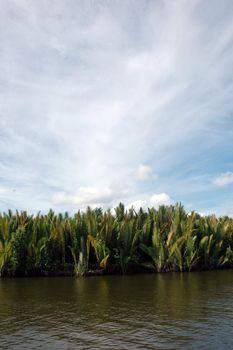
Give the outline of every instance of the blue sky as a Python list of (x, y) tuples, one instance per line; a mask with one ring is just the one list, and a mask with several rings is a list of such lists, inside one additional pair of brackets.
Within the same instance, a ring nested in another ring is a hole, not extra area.
[(194, 209), (202, 214), (233, 215), (233, 23), (233, 1), (220, 1), (154, 1), (113, 1), (48, 1), (0, 0), (0, 210), (14, 209), (45, 212), (49, 209), (73, 212), (88, 205), (111, 208), (121, 200), (128, 206), (155, 206), (181, 201), (189, 212)]

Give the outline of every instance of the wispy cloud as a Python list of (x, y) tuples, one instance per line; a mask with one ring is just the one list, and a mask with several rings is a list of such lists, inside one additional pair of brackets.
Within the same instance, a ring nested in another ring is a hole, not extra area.
[(224, 187), (229, 185), (233, 183), (233, 172), (228, 172), (224, 173), (220, 175), (214, 180), (214, 184), (220, 187)]
[[(114, 201), (125, 199), (128, 204), (142, 198), (151, 198), (154, 193), (167, 193), (169, 197), (197, 207), (201, 211), (209, 210), (210, 201), (206, 202), (207, 197), (215, 198), (219, 206), (223, 201), (208, 182), (215, 174), (233, 170), (232, 147), (233, 131), (233, 75), (232, 71), (233, 45), (232, 1), (212, 2), (200, 1), (123, 1), (100, 2), (68, 0), (57, 2), (22, 0), (18, 1), (2, 1), (0, 15), (1, 30), (0, 35), (0, 175), (1, 187), (8, 189), (0, 208), (5, 210), (9, 206), (23, 208), (46, 209), (51, 206), (58, 210), (84, 205), (87, 200), (111, 206)], [(228, 192), (228, 197), (233, 199), (233, 192)], [(101, 195), (93, 194), (91, 188)], [(159, 176), (154, 175), (154, 168)]]
[[(150, 166), (142, 164), (140, 164), (137, 169), (136, 172), (136, 179), (140, 181), (150, 180), (149, 179), (151, 178), (152, 174), (152, 168)], [(157, 178), (157, 175), (156, 174), (153, 176)]]

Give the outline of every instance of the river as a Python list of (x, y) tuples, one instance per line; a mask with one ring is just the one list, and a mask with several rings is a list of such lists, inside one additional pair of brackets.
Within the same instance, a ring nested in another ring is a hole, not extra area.
[(44, 278), (0, 279), (0, 349), (134, 349), (232, 349), (233, 335), (233, 270), (205, 272), (155, 274), (123, 276), (102, 276), (79, 279), (66, 277), (52, 278)]

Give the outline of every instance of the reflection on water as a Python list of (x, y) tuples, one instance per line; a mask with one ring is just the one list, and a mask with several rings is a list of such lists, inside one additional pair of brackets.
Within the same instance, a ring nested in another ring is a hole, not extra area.
[(183, 274), (174, 273), (149, 275), (115, 276), (92, 277), (84, 279), (60, 278), (2, 279), (0, 283), (0, 349), (154, 349), (232, 349), (233, 329), (233, 270)]

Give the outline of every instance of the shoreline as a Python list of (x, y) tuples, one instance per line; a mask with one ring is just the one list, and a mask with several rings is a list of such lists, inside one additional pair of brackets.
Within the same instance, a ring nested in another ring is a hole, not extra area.
[(0, 276), (0, 280), (3, 279), (27, 278), (46, 277), (48, 278), (61, 277), (77, 278), (78, 279), (94, 277), (99, 276), (124, 276), (141, 275), (145, 274), (146, 275), (152, 275), (163, 274), (176, 273), (177, 275), (184, 274), (206, 272), (220, 271), (233, 270), (233, 267), (218, 267), (220, 268), (206, 269), (196, 269), (191, 271), (185, 270), (186, 271), (170, 270), (165, 271), (143, 270), (140, 269), (132, 271), (128, 271), (123, 273), (119, 271), (118, 272), (114, 272), (102, 270), (88, 270), (84, 275), (80, 275), (72, 271), (53, 271), (47, 272), (49, 271), (44, 271), (36, 273), (30, 273), (24, 274), (22, 273), (14, 275), (6, 275)]

